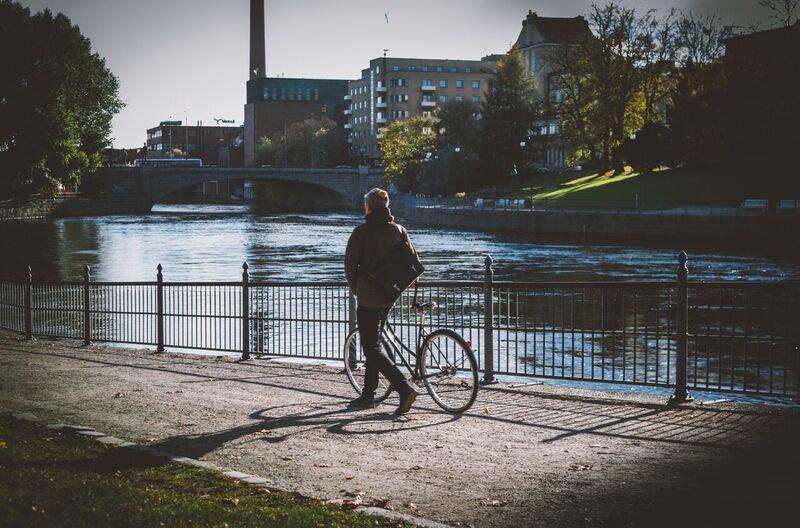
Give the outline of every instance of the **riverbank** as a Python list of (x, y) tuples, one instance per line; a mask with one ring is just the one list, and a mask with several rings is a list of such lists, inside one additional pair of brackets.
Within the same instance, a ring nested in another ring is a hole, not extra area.
[(321, 499), (333, 499), (362, 490), (365, 498), (385, 497), (396, 510), (454, 524), (481, 526), (676, 526), (694, 524), (709, 526), (792, 526), (800, 511), (790, 483), (796, 481), (798, 414), (797, 410), (709, 401), (680, 408), (665, 407), (662, 397), (531, 384), (519, 385), (500, 384), (481, 391), (474, 409), (461, 417), (442, 413), (424, 393), (406, 419), (391, 416), (394, 400), (372, 411), (355, 411), (344, 406), (354, 393), (338, 367), (263, 360), (238, 362), (234, 359), (97, 346), (83, 347), (65, 341), (25, 340), (0, 332), (0, 408), (25, 410), (66, 422), (86, 424), (113, 435), (253, 474), (267, 475), (282, 487)]
[(629, 212), (623, 211), (549, 210), (506, 208), (456, 207), (401, 199), (394, 202), (393, 209), (402, 219), (416, 225), (455, 229), (486, 231), (557, 237), (567, 241), (619, 243), (642, 245), (672, 244), (677, 248), (736, 248), (740, 251), (756, 251), (779, 255), (797, 255), (799, 250), (793, 236), (800, 228), (800, 214), (761, 214), (716, 215), (684, 210)]

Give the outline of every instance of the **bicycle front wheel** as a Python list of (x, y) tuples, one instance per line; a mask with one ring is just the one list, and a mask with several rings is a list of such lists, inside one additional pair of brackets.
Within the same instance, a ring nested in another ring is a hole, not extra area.
[(420, 374), (427, 390), (435, 402), (446, 411), (454, 413), (462, 413), (469, 409), (476, 399), (479, 385), (477, 363), (472, 351), (462, 337), (451, 330), (439, 329), (428, 335), (423, 342), (418, 359)]
[[(358, 394), (362, 393), (364, 383), (365, 367), (365, 358), (361, 344), (358, 329), (354, 328), (348, 335), (345, 342), (343, 355), (345, 371), (349, 381)], [(389, 395), (391, 391), (390, 382), (381, 374), (379, 374), (378, 385), (374, 397), (375, 401), (378, 402), (385, 400)]]

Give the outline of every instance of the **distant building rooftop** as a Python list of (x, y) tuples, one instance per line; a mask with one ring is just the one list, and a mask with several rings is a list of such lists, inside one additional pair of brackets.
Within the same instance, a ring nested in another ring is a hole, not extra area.
[[(542, 17), (530, 10), (522, 23), (523, 27), (514, 47), (518, 49), (542, 42), (557, 44), (566, 44), (573, 43), (590, 33), (588, 22), (581, 16), (569, 18), (549, 17)], [(529, 30), (530, 25), (543, 37), (541, 41), (533, 43)]]

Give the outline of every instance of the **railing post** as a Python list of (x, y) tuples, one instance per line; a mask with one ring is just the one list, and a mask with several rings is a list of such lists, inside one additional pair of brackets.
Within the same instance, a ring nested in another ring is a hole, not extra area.
[(27, 339), (32, 339), (32, 270), (30, 266), (27, 267), (27, 280), (24, 299), (25, 305), (24, 319), (25, 333)]
[(670, 398), (669, 403), (675, 405), (691, 401), (693, 399), (689, 393), (687, 387), (688, 340), (688, 279), (687, 254), (682, 250), (678, 256), (679, 263), (677, 273), (677, 281), (676, 285), (677, 293), (676, 338), (676, 359), (675, 392)]
[(353, 331), (356, 327), (357, 315), (357, 311), (356, 298), (352, 292), (348, 290), (348, 333)]
[(91, 344), (91, 315), (90, 317), (91, 310), (90, 301), (91, 275), (90, 268), (87, 264), (84, 271), (83, 298), (84, 333), (84, 346), (87, 346)]
[(249, 266), (245, 261), (242, 266), (243, 270), (242, 275), (242, 360), (246, 360), (250, 359), (250, 346), (249, 297)]
[(494, 375), (494, 342), (493, 329), (494, 313), (493, 280), (492, 257), (487, 255), (485, 259), (484, 282), (484, 376), (481, 384), (492, 384), (497, 382)]
[(163, 283), (162, 266), (159, 262), (157, 266), (157, 351), (158, 354), (164, 352), (164, 314), (163, 291)]

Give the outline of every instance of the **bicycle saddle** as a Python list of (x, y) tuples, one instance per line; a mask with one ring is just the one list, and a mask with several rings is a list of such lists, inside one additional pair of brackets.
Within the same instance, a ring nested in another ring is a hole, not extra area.
[(415, 304), (415, 308), (420, 311), (429, 311), (433, 309), (437, 308), (438, 304), (435, 302), (429, 302), (425, 303), (417, 303)]

